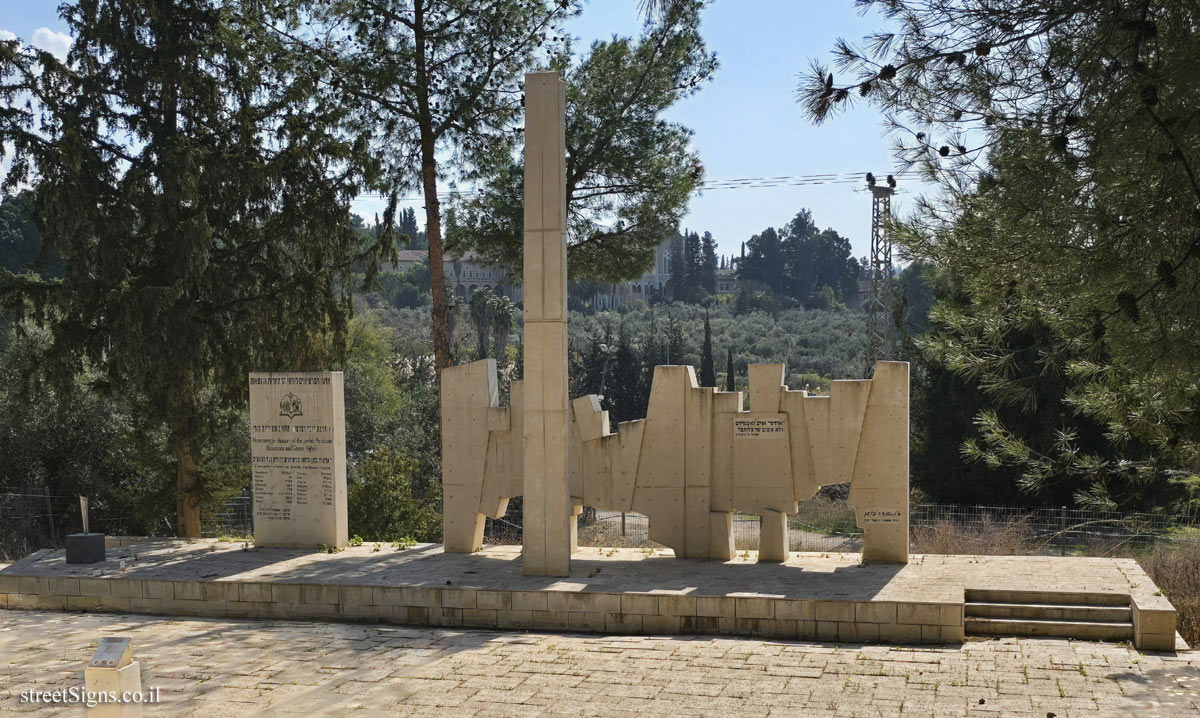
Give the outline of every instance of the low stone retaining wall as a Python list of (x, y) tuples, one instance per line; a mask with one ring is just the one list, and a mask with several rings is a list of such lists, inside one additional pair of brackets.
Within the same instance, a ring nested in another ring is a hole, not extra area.
[(657, 593), (616, 593), (581, 591), (513, 591), (460, 588), (342, 585), (269, 582), (142, 580), (114, 576), (77, 578), (0, 575), (0, 608), (126, 612), (158, 615), (236, 618), (300, 619), (390, 623), (402, 625), (647, 634), (716, 634), (871, 643), (938, 644), (963, 642), (963, 603), (783, 599), (754, 596), (704, 596)]

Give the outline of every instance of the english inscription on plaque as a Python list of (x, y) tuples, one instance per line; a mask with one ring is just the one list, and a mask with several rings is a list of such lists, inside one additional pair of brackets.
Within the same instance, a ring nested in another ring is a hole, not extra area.
[(252, 373), (249, 378), (252, 457), (253, 519), (256, 545), (292, 547), (343, 546), (348, 542), (346, 511), (346, 466), (343, 376), (341, 372), (313, 372), (309, 373)]

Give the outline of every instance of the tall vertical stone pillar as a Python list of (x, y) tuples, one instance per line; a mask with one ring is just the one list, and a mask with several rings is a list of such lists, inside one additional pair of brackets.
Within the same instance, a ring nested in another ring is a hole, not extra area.
[(524, 571), (525, 575), (566, 576), (570, 571), (572, 505), (569, 494), (568, 447), (571, 426), (568, 411), (567, 357), (565, 142), (565, 86), (556, 72), (530, 73), (525, 77), (524, 274), (524, 358), (523, 497)]

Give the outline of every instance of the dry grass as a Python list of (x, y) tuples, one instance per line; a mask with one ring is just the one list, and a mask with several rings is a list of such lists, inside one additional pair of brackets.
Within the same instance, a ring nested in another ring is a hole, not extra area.
[(1176, 609), (1178, 614), (1178, 631), (1191, 646), (1196, 646), (1200, 639), (1200, 543), (1186, 543), (1172, 544), (1164, 542), (1138, 558), (1139, 563)]
[(629, 531), (626, 536), (621, 535), (620, 521), (606, 520), (579, 526), (578, 542), (580, 546), (612, 548), (662, 548), (661, 544), (647, 540), (641, 532)]
[(914, 526), (911, 535), (911, 550), (916, 553), (941, 554), (997, 555), (1034, 555), (1044, 552), (1044, 544), (1035, 540), (1028, 524), (1023, 519), (995, 519), (985, 515), (979, 522), (968, 526), (949, 521), (940, 521), (928, 526)]

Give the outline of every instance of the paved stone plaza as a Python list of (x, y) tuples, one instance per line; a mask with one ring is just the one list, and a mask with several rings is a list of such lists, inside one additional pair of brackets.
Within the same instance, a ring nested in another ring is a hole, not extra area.
[(1200, 677), (1194, 653), (1141, 654), (1124, 645), (1045, 639), (1002, 639), (942, 647), (905, 647), (704, 637), (597, 636), (319, 623), (154, 618), (149, 616), (0, 610), (0, 713), (25, 712), (31, 715), (83, 715), (83, 709), (21, 705), (21, 690), (66, 688), (81, 683), (82, 668), (102, 635), (131, 636), (146, 687), (160, 687), (163, 704), (146, 714), (184, 717), (272, 715), (345, 716), (425, 715), (470, 716), (561, 714), (581, 715), (866, 716), (1010, 716), (1017, 718), (1096, 716), (1192, 716), (1200, 712)]

